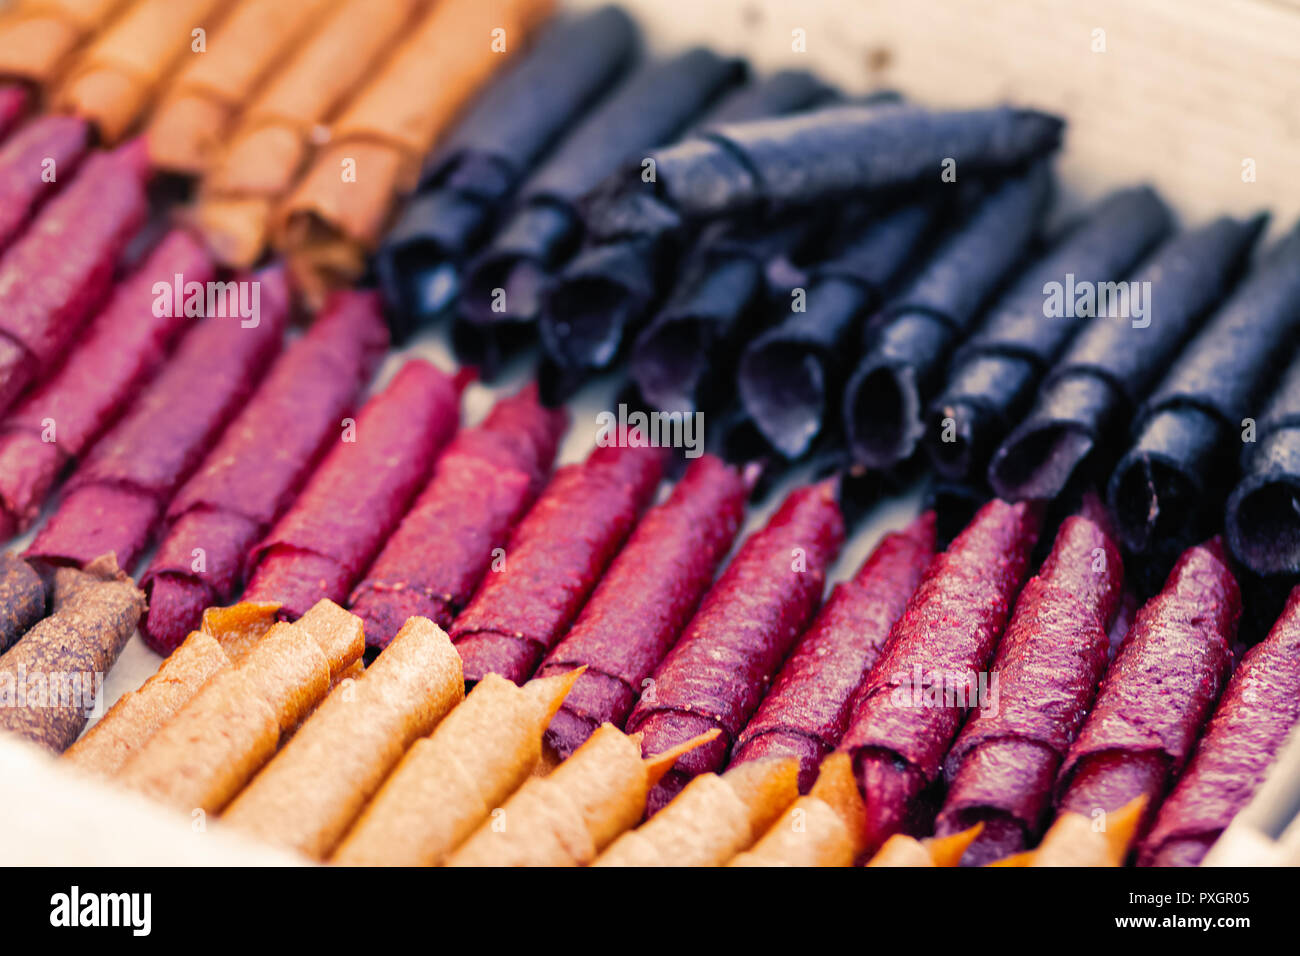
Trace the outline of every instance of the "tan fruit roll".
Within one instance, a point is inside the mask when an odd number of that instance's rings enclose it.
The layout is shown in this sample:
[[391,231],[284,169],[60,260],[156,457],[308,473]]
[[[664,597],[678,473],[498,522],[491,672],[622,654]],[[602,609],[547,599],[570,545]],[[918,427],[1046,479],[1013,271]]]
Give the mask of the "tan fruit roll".
[[822,762],[818,777],[809,793],[795,801],[754,845],[752,849],[736,856],[729,865],[739,866],[850,867],[866,848],[865,807],[853,775],[850,754],[837,751]]
[[664,809],[638,828],[624,833],[594,861],[596,866],[721,866],[752,845],[798,797],[798,762],[792,758],[755,760],[738,766],[723,774],[707,773],[694,778]]
[[44,88],[54,81],[76,49],[98,30],[102,29],[117,12],[127,5],[125,0],[18,0],[0,20],[0,76],[22,80]]
[[232,656],[239,660],[274,624],[278,605],[271,603],[244,603],[229,608],[207,609],[200,630],[192,633],[137,690],[125,693],[109,711],[64,754],[64,760],[81,770],[104,776],[114,775],[131,754],[142,746],[189,701],[210,678],[232,666]]
[[150,120],[146,133],[151,162],[158,169],[193,177],[205,171],[243,105],[286,58],[288,52],[317,26],[339,0],[241,0],[217,29],[203,51],[189,53],[176,75],[168,82],[166,91]]
[[331,862],[348,865],[440,865],[478,826],[481,822],[528,778],[541,757],[543,733],[579,675],[580,669],[554,677],[530,681],[521,687],[495,674],[488,674],[437,727],[433,734],[416,742],[381,787],[333,855]]
[[715,739],[721,732],[715,728],[662,753],[642,758],[640,735],[627,735],[612,724],[605,723],[575,752],[546,777],[531,777],[446,861],[448,866],[582,866],[591,863],[607,845],[643,818],[648,793],[682,755]]
[[293,278],[309,302],[320,303],[329,289],[350,283],[361,275],[367,255],[379,242],[397,196],[414,188],[423,157],[455,120],[472,95],[516,52],[525,48],[529,33],[553,10],[553,0],[440,0],[396,52],[383,71],[352,101],[331,128],[329,144],[318,153],[306,174],[276,214],[276,244],[286,255]]
[[957,867],[967,849],[983,830],[983,822],[949,836],[919,839],[903,834],[895,834],[889,838],[866,865],[870,867]]
[[103,143],[114,144],[126,135],[151,105],[163,82],[183,53],[199,43],[194,31],[215,29],[230,0],[137,0],[76,58],[54,94],[54,108],[87,119],[98,131]]
[[116,778],[124,785],[183,811],[219,812],[274,754],[280,742],[328,694],[333,678],[354,665],[365,649],[361,620],[328,600],[322,600],[295,623],[277,623],[247,654],[238,665],[215,675],[167,722],[124,762]]
[[1148,797],[1141,795],[1115,811],[1094,816],[1070,812],[1060,814],[1049,829],[1036,849],[1014,855],[990,864],[995,867],[1074,867],[1079,866],[1122,867],[1131,849],[1144,815]]
[[309,35],[293,57],[276,72],[262,92],[246,105],[224,145],[207,167],[193,217],[215,255],[227,266],[247,269],[259,259],[268,244],[272,211],[286,195],[304,168],[314,143],[326,133],[322,125],[329,121],[350,94],[370,76],[426,6],[426,0],[341,0],[321,25]]
[[460,657],[444,631],[426,617],[411,617],[384,651],[354,684],[338,688],[306,721],[295,735],[229,806],[222,821],[272,844],[293,849],[317,860],[327,856],[397,762],[416,739],[430,732],[465,695]]

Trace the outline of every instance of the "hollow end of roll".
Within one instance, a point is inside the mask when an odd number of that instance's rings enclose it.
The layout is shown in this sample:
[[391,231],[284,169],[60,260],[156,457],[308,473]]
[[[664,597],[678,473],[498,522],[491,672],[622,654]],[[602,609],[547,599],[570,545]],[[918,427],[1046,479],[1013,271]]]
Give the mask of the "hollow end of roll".
[[[428,236],[392,245],[375,257],[374,262],[394,333],[402,342],[418,328],[445,313],[456,301],[461,291],[461,270],[451,254],[439,241]],[[392,321],[395,315],[400,321]]]
[[593,275],[571,276],[539,293],[537,306],[542,340],[548,352],[557,363],[568,368],[600,369],[610,364],[618,353],[626,330],[635,318],[637,310],[637,297],[631,289],[609,276]]
[[760,433],[778,451],[788,459],[795,459],[807,451],[822,428],[826,409],[826,384],[821,359],[815,350],[789,342],[772,340],[746,352],[741,362],[738,383],[741,399]]
[[707,326],[696,315],[682,314],[649,330],[638,341],[631,362],[631,374],[643,397],[656,408],[667,411],[693,412],[697,408],[699,387],[709,370],[709,337],[705,330]]
[[844,396],[844,421],[850,452],[855,462],[877,468],[888,468],[909,457],[923,431],[921,420],[921,399],[914,369],[909,365],[880,365],[863,369],[851,379]]
[[[542,293],[550,277],[543,264],[529,257],[512,253],[497,253],[480,260],[466,277],[462,291],[462,315],[475,324],[489,325],[501,320],[520,322],[536,320],[541,307]],[[504,310],[493,309],[498,299],[498,289],[504,294]]]
[[1189,517],[1199,510],[1201,490],[1197,482],[1171,459],[1149,453],[1133,453],[1122,460],[1111,479],[1109,491],[1110,504],[1124,545],[1133,552],[1144,552],[1154,541],[1168,538],[1181,539]]
[[1259,575],[1293,574],[1300,570],[1300,476],[1283,473],[1270,473],[1248,477],[1239,484],[1228,500],[1226,519],[1227,539],[1233,556]]
[[1054,499],[1064,490],[1080,465],[1095,447],[1093,437],[1074,423],[1062,422],[1046,422],[1014,433],[994,454],[988,470],[989,481],[997,495],[1006,500]]

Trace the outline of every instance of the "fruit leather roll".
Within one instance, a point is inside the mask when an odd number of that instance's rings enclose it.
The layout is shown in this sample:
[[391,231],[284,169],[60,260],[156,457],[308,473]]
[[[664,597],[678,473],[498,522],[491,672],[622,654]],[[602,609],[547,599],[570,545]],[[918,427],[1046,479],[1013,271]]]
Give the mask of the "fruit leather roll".
[[190,59],[168,82],[165,93],[151,116],[146,134],[151,160],[156,168],[181,175],[196,176],[205,171],[242,106],[253,97],[259,84],[264,83],[286,56],[336,4],[338,0],[297,0],[291,4],[275,0],[240,0],[215,31],[207,51]]
[[307,163],[318,128],[329,121],[347,98],[371,76],[414,18],[426,8],[422,0],[390,0],[377,4],[370,0],[341,0],[277,71],[253,101],[245,105],[236,124],[207,168],[194,213],[195,221],[219,259],[226,265],[247,268],[259,259],[270,237],[272,210],[287,195]]
[[1118,429],[1129,420],[1161,369],[1166,368],[1211,309],[1225,296],[1236,279],[1264,222],[1262,216],[1245,221],[1222,217],[1205,226],[1179,234],[1162,245],[1128,281],[1142,286],[1147,314],[1141,319],[1106,314],[1097,316],[1085,326],[1047,376],[1027,417],[1015,428],[992,458],[988,476],[996,491],[1007,499],[1036,498],[1051,499],[1062,493],[1077,472],[1081,481],[1089,470],[1084,461],[1110,460]]
[[809,248],[826,225],[821,217],[811,215],[773,225],[718,223],[705,229],[685,262],[666,302],[635,339],[629,355],[629,371],[641,395],[655,408],[680,412],[712,411],[721,407],[734,395],[735,363],[746,339],[754,333],[773,292],[770,269]]
[[620,867],[653,866],[721,866],[753,844],[797,797],[797,762],[789,758],[754,761],[721,774],[707,773],[694,778],[672,802],[645,824],[620,836],[594,861],[593,866]]
[[533,681],[521,687],[495,674],[489,674],[439,723],[431,735],[415,742],[361,814],[332,857],[332,862],[345,865],[424,866],[440,864],[497,808],[528,779],[542,756],[542,733],[579,673],[571,672]]
[[100,703],[104,678],[132,633],[145,605],[144,596],[127,575],[121,572],[110,554],[88,563],[84,570],[63,567],[52,572],[53,613],[36,623],[0,659],[0,686],[8,688],[9,705],[0,709],[0,731],[17,735],[57,755],[73,744]]
[[716,728],[666,753],[643,759],[639,740],[605,723],[572,756],[547,775],[526,780],[491,820],[484,823],[447,861],[447,866],[579,866],[591,863],[607,845],[638,822],[643,815],[647,793],[678,755],[719,734]]
[[666,501],[648,512],[602,578],[572,629],[547,657],[538,672],[541,677],[586,666],[546,733],[547,744],[562,759],[569,757],[603,722],[623,726],[647,680],[676,640],[710,585],[742,522],[748,487],[738,472],[710,454],[694,461]]
[[465,662],[465,681],[473,683],[491,671],[523,684],[571,624],[654,495],[663,473],[665,458],[661,448],[598,446],[584,463],[561,467],[509,538],[502,569],[488,575],[465,610],[456,619],[449,634]]
[[1042,162],[1023,175],[1005,180],[987,196],[940,246],[902,292],[891,300],[873,323],[864,354],[847,381],[843,397],[843,419],[849,449],[856,463],[878,468],[889,467],[910,457],[923,431],[922,416],[954,343],[964,337],[989,298],[1019,266],[1038,233],[1052,191],[1050,169]]
[[30,393],[0,422],[0,539],[25,530],[34,522],[49,492],[65,467],[89,448],[152,377],[190,320],[178,309],[154,310],[154,284],[161,280],[170,284],[177,273],[191,281],[206,282],[215,277],[215,265],[198,241],[179,229],[165,237],[134,272],[120,280],[103,310],[92,321],[57,372]]
[[798,798],[771,826],[750,850],[739,854],[730,861],[730,866],[761,867],[779,866],[796,867],[851,867],[865,849],[867,834],[864,825],[867,809],[854,781],[851,757],[846,753],[834,753],[823,762],[817,779],[809,793]]
[[1245,654],[1234,673],[1182,776],[1160,810],[1140,850],[1138,863],[1144,866],[1196,866],[1238,812],[1250,802],[1300,718],[1300,588],[1292,591],[1281,615],[1265,639]]
[[387,387],[370,399],[311,476],[303,491],[250,555],[251,576],[244,599],[277,601],[285,618],[294,619],[323,598],[342,602],[406,511],[438,455],[457,429],[459,418],[459,384],[427,362],[415,358],[405,363]]
[[1132,430],[1132,440],[1109,479],[1108,495],[1124,544],[1135,552],[1149,552],[1159,565],[1200,534],[1210,532],[1220,504],[1236,474],[1237,443],[1248,436],[1246,418],[1257,411],[1269,385],[1300,341],[1300,226],[1269,251],[1257,269],[1244,280],[1180,354],[1139,411]]
[[148,547],[173,495],[202,461],[205,454],[249,396],[279,350],[288,314],[288,289],[280,270],[269,270],[244,281],[260,282],[264,305],[257,326],[246,327],[238,317],[211,317],[201,320],[187,333],[159,375],[146,387],[130,410],[91,450],[68,481],[57,509],[28,548],[29,555],[61,563],[84,563],[96,555],[113,551],[124,568],[133,567]]
[[193,697],[212,676],[225,670],[268,631],[275,620],[276,605],[243,603],[229,608],[213,609],[204,616],[201,629],[190,633],[186,639],[137,690],[123,694],[108,712],[63,755],[65,759],[81,770],[103,776],[114,776],[130,755],[142,746]]
[[326,290],[348,284],[360,278],[389,221],[395,198],[415,188],[421,158],[455,121],[461,110],[511,55],[525,46],[528,36],[553,8],[553,0],[440,0],[388,58],[381,72],[357,94],[331,128],[331,137],[276,214],[275,245],[287,258],[298,285],[310,299],[320,301]]
[[[656,301],[673,282],[678,248],[690,240],[679,235],[676,242],[633,240],[589,245],[578,253],[543,293],[538,317],[540,337],[550,359],[565,369],[587,373],[609,366]],[[836,92],[809,72],[792,70],[779,72],[733,91],[707,113],[696,129],[793,113],[834,98]]]
[[112,143],[121,139],[148,109],[165,79],[187,50],[194,50],[193,30],[218,25],[231,0],[136,0],[79,54],[53,96],[55,108],[87,119],[96,129],[102,142]]
[[0,76],[11,76],[38,86],[45,86],[54,80],[69,60],[70,55],[91,35],[103,28],[118,11],[127,5],[127,0],[18,0],[0,26]]
[[402,340],[420,325],[443,313],[458,297],[462,270],[469,257],[479,248],[529,170],[624,72],[639,45],[636,24],[619,8],[611,6],[561,20],[539,37],[536,43],[477,99],[473,106],[424,167],[418,189],[377,251],[374,263],[395,335]]
[[[351,291],[336,295],[303,337],[296,339],[266,375],[260,386],[168,507],[164,537],[141,581],[151,604],[141,629],[147,643],[161,653],[168,653],[196,626],[205,607],[228,603],[245,578],[250,552],[292,500],[334,441],[387,346],[387,335],[375,294]],[[196,568],[196,552],[203,558]]]
[[583,236],[583,221],[576,204],[582,195],[617,165],[663,141],[669,140],[728,88],[739,81],[744,69],[739,62],[697,48],[668,59],[641,65],[578,124],[522,187],[512,214],[498,230],[493,240],[467,267],[455,329],[455,345],[462,356],[480,361],[491,371],[503,352],[527,335],[541,308],[543,286],[576,250]]
[[1300,361],[1293,361],[1260,416],[1254,442],[1245,444],[1243,454],[1243,476],[1229,496],[1226,514],[1226,534],[1233,556],[1251,570],[1261,575],[1293,575],[1300,570],[1300,539],[1297,535],[1297,518],[1292,503],[1300,486]]
[[[438,459],[433,476],[349,598],[351,609],[365,621],[368,645],[383,648],[410,616],[423,615],[447,629],[468,603],[496,554],[537,496],[549,472],[568,419],[564,411],[544,408],[537,400],[536,386],[528,386],[517,394],[497,401],[480,427],[461,432]],[[429,549],[429,541],[438,541],[438,548]]]
[[790,298],[792,313],[751,341],[740,355],[736,382],[741,401],[761,434],[783,457],[799,458],[838,416],[837,394],[849,365],[848,356],[869,313],[877,307],[888,289],[913,262],[940,219],[943,207],[936,200],[902,207],[870,222],[829,259],[815,267],[803,299]]
[[809,621],[821,598],[827,569],[843,541],[844,531],[833,479],[793,491],[763,528],[748,538],[708,594],[679,641],[660,664],[628,720],[627,730],[643,734],[643,753],[658,754],[713,727],[723,730],[723,735],[680,761],[651,793],[646,811],[652,816],[697,775],[721,769],[735,740],[757,707],[782,661]]
[[1039,380],[1068,341],[1095,312],[1098,284],[1117,281],[1169,232],[1172,224],[1169,212],[1154,191],[1144,186],[1116,191],[1101,201],[1014,282],[989,310],[976,331],[958,351],[947,372],[947,382],[930,405],[923,441],[934,468],[942,477],[954,481],[982,480],[989,456],[1031,400]]
[[852,580],[839,583],[786,662],[768,694],[738,738],[731,766],[773,756],[790,756],[798,759],[800,791],[806,792],[816,778],[821,761],[838,745],[848,725],[854,695],[879,657],[894,624],[901,615],[935,554],[935,514],[928,511],[902,531],[885,536]]
[[919,839],[903,834],[896,834],[890,837],[865,865],[871,867],[957,867],[970,846],[983,830],[983,823],[977,823],[971,827],[950,836]]
[[198,808],[206,813],[219,813],[274,754],[278,746],[329,693],[332,682],[359,661],[365,647],[361,621],[329,601],[322,601],[294,623],[276,623],[235,666],[216,674],[123,763],[115,778],[124,786],[189,814]]
[[964,865],[980,865],[1024,849],[1038,834],[1050,807],[1055,776],[1092,702],[1109,657],[1108,631],[1120,604],[1123,573],[1119,549],[1104,526],[1083,515],[1073,515],[1062,524],[1047,560],[1022,591],[990,669],[998,681],[996,695],[980,703],[950,749],[944,766],[948,789],[934,829],[939,836],[952,836],[982,821],[984,830],[965,855]]
[[0,551],[0,654],[2,654],[45,614],[46,592],[44,584],[38,572],[16,555]]
[[994,174],[1017,168],[1058,148],[1064,122],[1052,115],[1009,107],[957,112],[933,112],[909,106],[882,108],[865,103],[830,107],[786,117],[724,125],[650,152],[657,174],[652,182],[642,182],[639,165],[618,170],[584,199],[584,215],[590,235],[602,240],[625,235],[655,236],[698,222],[760,209],[787,209],[890,194],[901,190],[940,186],[937,172],[950,159],[969,177]]
[[980,680],[1000,639],[1025,576],[1038,532],[1038,511],[1027,504],[1009,504],[996,499],[983,507],[963,532],[931,564],[860,691],[841,747],[852,754],[856,779],[870,810],[866,823],[867,849],[877,850],[890,835],[911,829],[920,813],[922,792],[939,778],[942,762],[968,711],[984,696]]
[[1112,812],[1139,795],[1148,798],[1142,831],[1157,808],[1171,780],[1178,778],[1231,670],[1231,651],[1241,610],[1239,587],[1227,565],[1221,542],[1216,538],[1185,551],[1171,572],[1163,590],[1140,608],[1129,634],[1102,681],[1096,701],[1064,761],[1056,783],[1057,811],[1088,815],[1099,809]]
[[1116,811],[1087,814],[1063,812],[1053,823],[1036,849],[992,862],[989,866],[1002,867],[1120,867],[1124,865],[1144,814],[1148,801],[1146,796],[1138,796]]
[[[21,234],[40,205],[53,196],[60,186],[70,180],[87,153],[90,142],[90,128],[85,122],[72,117],[46,116],[34,120],[0,146],[0,251],[4,250]],[[42,174],[49,169],[56,178],[52,183]]]
[[[0,257],[0,411],[5,411],[23,390],[44,375],[59,360],[72,337],[107,296],[121,249],[146,218],[148,205],[143,182],[147,174],[142,150],[135,143],[111,153],[98,154],[87,161],[71,183],[40,212],[23,235]],[[43,282],[26,281],[39,274]]]
[[235,799],[222,815],[223,822],[267,842],[296,850],[313,859],[321,859],[332,851],[391,770],[413,742],[428,733],[465,697],[460,658],[444,632],[426,618],[412,618],[358,680],[334,691],[302,725],[287,744]]

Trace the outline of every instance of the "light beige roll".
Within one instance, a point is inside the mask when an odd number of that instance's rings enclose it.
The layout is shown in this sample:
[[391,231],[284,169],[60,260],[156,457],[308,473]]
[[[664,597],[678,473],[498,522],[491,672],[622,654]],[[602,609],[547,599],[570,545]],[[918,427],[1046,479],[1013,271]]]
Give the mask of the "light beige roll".
[[426,6],[426,0],[342,0],[322,25],[312,33],[259,95],[246,105],[227,141],[211,163],[202,182],[194,220],[216,256],[228,267],[248,268],[256,262],[269,242],[272,212],[301,174],[315,145],[329,134],[325,125],[354,91],[364,84]]
[[1097,820],[1084,814],[1068,812],[1059,815],[1048,830],[1038,847],[989,864],[995,867],[1066,867],[1085,866],[1118,867],[1123,865],[1132,847],[1147,804],[1147,795],[1141,795],[1118,809]]
[[607,722],[548,776],[531,778],[446,861],[448,866],[580,866],[590,864],[599,852],[643,817],[648,793],[683,754],[716,738],[720,732],[717,727],[668,751],[642,759],[640,735],[628,735]]
[[54,95],[55,108],[87,119],[95,126],[105,144],[116,143],[130,131],[160,91],[163,80],[195,42],[194,29],[214,30],[230,0],[137,0],[77,57]]
[[275,622],[280,605],[274,602],[241,602],[227,607],[210,607],[204,610],[200,625],[200,631],[217,639],[230,661],[239,664],[267,633]]
[[431,734],[415,743],[364,810],[331,859],[334,863],[352,865],[438,865],[527,779],[542,755],[542,735],[583,668],[560,675],[530,681],[521,687],[495,673],[485,676]]
[[216,675],[122,765],[117,777],[123,784],[188,813],[198,809],[210,813],[220,811],[273,755],[283,735],[294,728],[328,693],[332,676],[348,669],[362,654],[364,642],[361,620],[329,601],[320,602],[294,624],[278,623],[250,650],[239,665]]
[[185,813],[219,811],[232,799],[252,775],[274,754],[281,732],[275,709],[256,693],[238,668],[217,675],[168,722],[124,762],[116,777],[121,784]]
[[853,776],[850,754],[837,752],[824,759],[817,779],[809,793],[795,801],[750,850],[740,854],[731,861],[730,866],[850,867],[865,849],[865,807]]
[[321,860],[334,848],[361,810],[414,740],[428,733],[465,695],[460,657],[444,632],[428,618],[412,617],[359,679],[336,689],[224,812],[222,821],[269,842]]
[[696,777],[669,803],[641,827],[623,834],[593,863],[597,866],[721,866],[749,847],[797,797],[798,762],[792,759],[771,759],[746,762],[720,776],[711,772]]
[[[382,69],[357,95],[331,125],[329,144],[319,152],[277,213],[273,240],[285,255],[296,284],[312,304],[320,305],[328,291],[357,279],[386,225],[396,196],[414,187],[422,159],[441,135],[452,126],[471,97],[516,53],[525,49],[531,32],[553,10],[553,0],[440,0],[394,50]],[[343,176],[344,167],[355,169],[355,175]]]
[[72,54],[96,31],[103,28],[114,14],[126,6],[126,0],[17,0],[0,20],[0,76],[20,79],[42,86],[50,85],[69,62]]
[[230,661],[216,638],[196,631],[185,640],[137,690],[124,694],[105,715],[64,754],[64,760],[85,771],[105,776],[114,774],[132,753],[145,743],[164,724],[184,706],[213,675],[231,666]]
[[332,679],[349,670],[362,659],[365,648],[364,625],[360,618],[329,599],[321,599],[295,623],[317,643],[326,659]]
[[158,168],[185,175],[197,175],[206,169],[242,107],[285,60],[293,49],[329,13],[336,0],[241,0],[211,37],[204,52],[191,54],[174,77],[167,82],[165,94],[149,121],[147,138],[151,162]]
[[983,823],[978,823],[973,826],[950,836],[919,839],[905,834],[895,834],[888,839],[866,865],[872,867],[957,867],[968,848],[983,830]]

